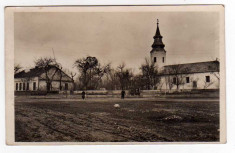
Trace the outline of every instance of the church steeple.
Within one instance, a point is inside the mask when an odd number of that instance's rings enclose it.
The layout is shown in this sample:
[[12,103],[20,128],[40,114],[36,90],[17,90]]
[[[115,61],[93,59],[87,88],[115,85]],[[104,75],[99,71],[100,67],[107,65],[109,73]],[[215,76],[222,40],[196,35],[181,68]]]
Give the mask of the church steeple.
[[153,36],[154,40],[154,41],[152,45],[152,49],[150,53],[151,58],[151,62],[155,65],[157,66],[159,71],[163,70],[163,68],[166,62],[166,52],[164,48],[165,46],[162,41],[162,37],[160,33],[159,25],[159,21],[157,18],[157,28],[154,38]]
[[163,44],[162,39],[163,38],[160,33],[159,26],[159,21],[157,18],[157,28],[154,38],[153,36],[154,40],[154,44],[153,42],[152,47],[153,48],[151,52],[154,51],[166,51],[164,49],[165,45]]

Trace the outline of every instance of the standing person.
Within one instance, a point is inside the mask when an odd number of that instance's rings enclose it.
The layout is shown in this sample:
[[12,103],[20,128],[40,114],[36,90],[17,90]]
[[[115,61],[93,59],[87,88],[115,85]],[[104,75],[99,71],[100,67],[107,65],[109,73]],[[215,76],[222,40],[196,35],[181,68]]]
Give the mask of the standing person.
[[125,97],[125,91],[123,89],[121,92],[121,99],[124,99]]
[[85,91],[82,91],[82,98],[84,101],[85,97]]

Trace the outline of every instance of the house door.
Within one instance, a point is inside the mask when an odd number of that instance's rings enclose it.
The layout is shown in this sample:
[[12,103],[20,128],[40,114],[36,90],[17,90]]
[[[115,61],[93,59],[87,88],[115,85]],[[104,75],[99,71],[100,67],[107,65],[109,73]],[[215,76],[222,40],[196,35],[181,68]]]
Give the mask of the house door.
[[47,83],[47,91],[50,91],[51,83]]
[[193,88],[196,89],[197,87],[197,81],[193,81]]
[[68,90],[68,83],[65,83],[65,90]]

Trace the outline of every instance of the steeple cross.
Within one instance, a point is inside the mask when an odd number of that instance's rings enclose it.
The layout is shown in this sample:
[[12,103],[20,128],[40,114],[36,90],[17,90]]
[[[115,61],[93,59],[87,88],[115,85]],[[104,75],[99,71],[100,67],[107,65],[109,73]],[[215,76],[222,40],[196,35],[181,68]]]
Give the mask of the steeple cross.
[[159,20],[157,18],[157,24],[159,24]]

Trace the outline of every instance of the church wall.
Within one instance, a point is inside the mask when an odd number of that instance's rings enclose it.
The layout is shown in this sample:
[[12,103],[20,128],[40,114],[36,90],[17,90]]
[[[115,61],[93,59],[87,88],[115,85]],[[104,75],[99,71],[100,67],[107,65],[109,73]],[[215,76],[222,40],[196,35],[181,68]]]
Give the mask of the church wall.
[[[163,51],[153,51],[151,54],[151,62],[154,63],[156,63],[155,64],[159,69],[160,70],[161,70],[165,64],[166,62],[166,53]],[[157,61],[155,62],[154,61],[154,57],[156,57]],[[164,57],[164,64],[162,58]]]
[[[193,73],[195,74],[190,74],[184,75],[182,80],[183,84],[179,85],[179,89],[186,89],[184,90],[191,89],[219,89],[219,79],[212,73]],[[165,89],[169,90],[169,85],[167,80],[173,81],[174,76],[162,76],[161,78],[161,82],[159,88],[165,90]],[[172,85],[172,90],[177,90],[177,86],[176,85]],[[209,76],[210,78],[210,82],[206,82],[206,76]],[[186,83],[186,77],[189,77],[189,83]],[[196,82],[196,86],[194,86],[194,81]]]

